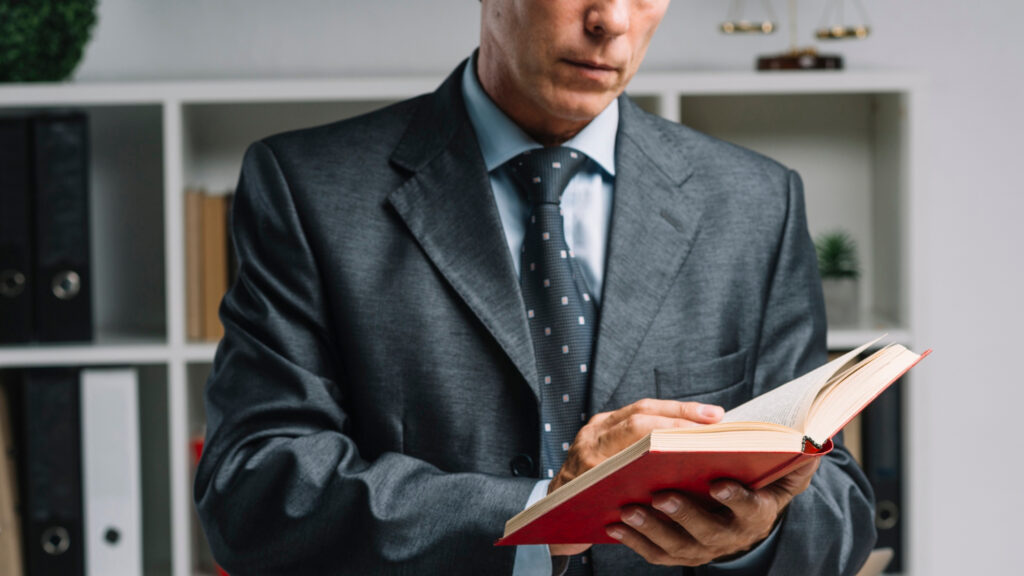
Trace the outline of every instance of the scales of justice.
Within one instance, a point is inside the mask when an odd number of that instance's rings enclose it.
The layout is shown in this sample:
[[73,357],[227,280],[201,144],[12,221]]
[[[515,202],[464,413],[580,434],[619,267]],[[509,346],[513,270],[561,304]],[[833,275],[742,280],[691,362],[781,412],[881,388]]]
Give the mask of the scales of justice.
[[[756,70],[838,70],[843,68],[843,58],[834,54],[820,54],[815,47],[799,47],[797,27],[797,0],[788,0],[790,47],[785,53],[758,57]],[[849,0],[855,6],[860,24],[847,24],[845,9],[847,0],[826,0],[827,4],[820,23],[814,32],[818,40],[831,41],[867,38],[870,32],[867,16],[861,0]],[[778,29],[777,18],[769,0],[760,0],[760,19],[749,19],[745,17],[747,0],[731,0],[727,18],[719,27],[724,34],[772,34]]]

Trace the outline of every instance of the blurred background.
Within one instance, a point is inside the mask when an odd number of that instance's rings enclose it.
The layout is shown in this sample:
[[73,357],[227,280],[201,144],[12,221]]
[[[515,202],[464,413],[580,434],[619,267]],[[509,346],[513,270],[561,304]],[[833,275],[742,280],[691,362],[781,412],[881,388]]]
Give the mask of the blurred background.
[[[228,217],[242,152],[249,142],[278,131],[341,119],[432,89],[477,46],[480,7],[474,0],[399,1],[239,0],[153,2],[101,0],[81,58],[65,82],[24,82],[21,76],[0,84],[0,156],[0,240],[38,255],[54,249],[81,269],[44,287],[66,295],[50,303],[0,304],[0,380],[7,382],[6,440],[19,456],[8,460],[8,500],[33,497],[23,484],[61,470],[61,462],[31,461],[33,452],[83,436],[101,439],[82,443],[79,504],[65,507],[86,534],[22,527],[22,540],[48,542],[52,552],[86,540],[82,564],[177,576],[216,572],[191,511],[191,467],[203,434],[202,390],[221,330],[214,310],[234,275]],[[648,110],[770,155],[799,171],[805,180],[810,227],[831,274],[829,347],[837,353],[884,332],[918,352],[932,347],[934,354],[848,434],[882,497],[893,505],[879,521],[884,543],[898,548],[894,572],[915,575],[1018,573],[1024,503],[1019,455],[1024,381],[1015,365],[1024,321],[1022,138],[1024,128],[1024,4],[1012,1],[905,0],[896,2],[816,0],[797,1],[797,44],[843,57],[842,71],[754,72],[756,58],[786,52],[792,31],[787,2],[711,0],[676,0],[670,7],[629,92]],[[46,156],[78,159],[53,170],[36,162],[34,169],[70,183],[75,202],[40,196],[20,204],[1,195],[22,186],[14,172]],[[871,26],[863,40],[818,41],[814,31],[838,24]],[[770,18],[774,34],[723,34],[723,21]],[[26,393],[35,381],[65,382],[64,403]],[[81,421],[60,433],[33,429],[33,419]],[[110,460],[125,473],[105,476],[88,463]],[[0,574],[6,575],[3,551],[15,550],[0,529]],[[0,467],[0,522],[4,521],[4,471]],[[7,291],[18,292],[18,278],[7,276]],[[101,482],[119,488],[96,495]],[[112,430],[95,422],[120,421]],[[38,274],[55,272],[36,262]]]

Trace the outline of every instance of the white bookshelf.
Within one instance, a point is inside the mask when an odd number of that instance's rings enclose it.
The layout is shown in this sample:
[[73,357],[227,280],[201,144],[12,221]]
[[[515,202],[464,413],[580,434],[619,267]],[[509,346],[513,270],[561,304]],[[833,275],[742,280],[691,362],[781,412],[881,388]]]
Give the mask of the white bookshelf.
[[[202,421],[202,388],[217,346],[185,340],[184,188],[198,184],[215,191],[235,186],[244,149],[252,141],[275,132],[333,121],[434,89],[441,76],[323,80],[107,83],[0,86],[0,116],[54,108],[80,108],[89,114],[92,151],[91,214],[96,340],[89,344],[0,346],[0,369],[53,365],[129,365],[142,367],[143,449],[152,453],[144,475],[144,551],[147,574],[193,575],[209,569],[197,566],[191,518],[191,481],[187,439]],[[922,296],[913,281],[919,254],[922,121],[925,83],[921,77],[901,73],[826,72],[822,73],[649,73],[636,76],[629,91],[645,109],[775,157],[803,174],[812,234],[843,225],[861,246],[864,273],[861,289],[862,324],[828,331],[829,348],[846,349],[886,332],[893,341],[914,345],[915,304]],[[913,486],[925,477],[923,457],[907,449],[908,571],[921,549]],[[922,421],[908,397],[905,442],[916,435]]]

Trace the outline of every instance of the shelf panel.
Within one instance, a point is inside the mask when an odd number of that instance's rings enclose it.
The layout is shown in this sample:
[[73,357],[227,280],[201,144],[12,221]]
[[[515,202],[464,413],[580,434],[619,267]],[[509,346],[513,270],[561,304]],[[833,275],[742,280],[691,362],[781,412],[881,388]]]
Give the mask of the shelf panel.
[[0,347],[0,367],[13,368],[39,366],[97,365],[126,364],[154,364],[165,363],[170,360],[171,353],[165,339],[159,336],[121,333],[101,333],[91,342],[55,343],[33,343],[21,345],[11,345]]
[[[11,84],[0,86],[0,107],[96,106],[170,103],[259,102],[283,102],[368,99],[398,99],[432,91],[443,81],[449,71],[440,71],[435,74],[416,76],[325,79],[248,80],[156,82],[85,82]],[[922,77],[898,71],[866,72],[862,71],[804,72],[639,72],[629,85],[629,93],[652,94],[668,93],[684,95],[713,94],[793,94],[907,92],[918,88],[925,82]]]
[[911,345],[911,331],[904,326],[877,316],[869,315],[856,325],[829,327],[827,335],[827,344],[829,351],[843,351],[850,350],[870,341],[885,335],[883,343],[895,343],[907,346]]
[[218,344],[217,342],[194,342],[185,345],[183,355],[183,359],[187,362],[193,362],[212,363],[215,355]]
[[922,86],[926,81],[923,76],[894,71],[845,71],[791,71],[758,72],[752,71],[724,72],[715,71],[693,72],[664,72],[650,71],[637,74],[629,86],[629,92],[673,92],[682,96],[693,95],[812,94],[909,92]]

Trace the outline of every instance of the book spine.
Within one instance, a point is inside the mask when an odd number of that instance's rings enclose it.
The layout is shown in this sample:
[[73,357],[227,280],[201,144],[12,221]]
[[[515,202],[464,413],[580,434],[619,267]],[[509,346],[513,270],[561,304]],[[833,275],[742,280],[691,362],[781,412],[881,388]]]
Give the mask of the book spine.
[[12,424],[14,413],[12,409],[13,401],[8,394],[9,390],[4,381],[0,381],[0,575],[19,575],[23,573],[22,542],[18,504],[19,500],[17,478],[16,451]]
[[189,189],[185,192],[186,274],[186,324],[187,338],[191,340],[203,340],[203,321],[202,288],[203,284],[202,275],[203,262],[202,257],[202,207],[203,199],[200,190]]
[[812,459],[821,457],[831,452],[833,448],[833,444],[830,438],[820,449],[805,439],[805,452],[800,454],[796,454],[793,458],[782,465],[777,467],[749,485],[749,489],[758,490],[774,482],[800,467]]
[[86,116],[80,113],[40,116],[33,119],[33,167],[35,195],[35,335],[39,341],[86,341],[92,339],[91,278],[89,231],[88,168],[88,133]]
[[31,212],[29,134],[29,120],[22,118],[0,119],[0,319],[0,344],[29,342],[32,338],[32,299],[33,295],[31,237]]
[[25,539],[25,558],[28,576],[81,576],[84,568],[84,546],[82,520],[79,384],[77,370],[68,368],[31,369],[25,373],[21,389],[22,423],[21,461],[23,496],[22,533]]
[[207,341],[219,341],[225,332],[219,318],[219,305],[227,289],[227,253],[225,201],[224,196],[205,196],[203,203],[203,268],[202,272],[203,282],[203,302],[204,336]]

